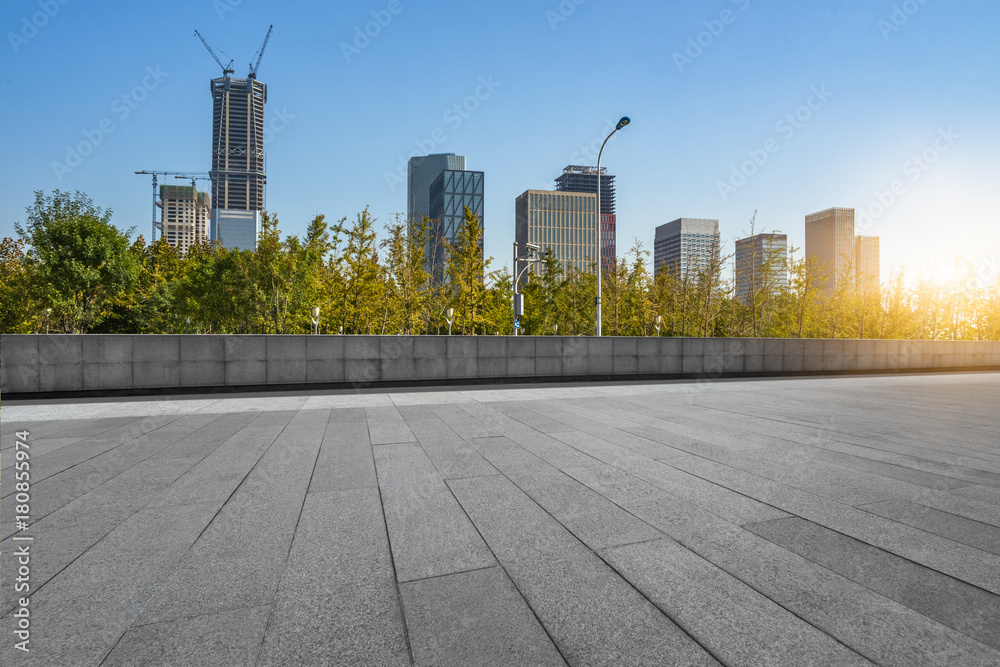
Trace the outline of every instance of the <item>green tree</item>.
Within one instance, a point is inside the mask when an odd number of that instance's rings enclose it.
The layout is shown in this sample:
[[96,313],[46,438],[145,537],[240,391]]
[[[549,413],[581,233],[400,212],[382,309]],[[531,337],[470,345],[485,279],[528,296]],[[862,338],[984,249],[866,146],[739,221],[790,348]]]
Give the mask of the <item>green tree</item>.
[[111,224],[111,211],[94,206],[90,198],[80,192],[70,193],[55,190],[51,196],[45,196],[42,191],[35,191],[35,203],[27,209],[27,223],[14,225],[22,241],[29,247],[28,262],[33,273],[33,297],[40,307],[52,309],[53,320],[59,322],[63,331],[85,333],[101,323],[116,300],[123,298],[137,283],[139,266],[129,247],[129,232],[122,232]]

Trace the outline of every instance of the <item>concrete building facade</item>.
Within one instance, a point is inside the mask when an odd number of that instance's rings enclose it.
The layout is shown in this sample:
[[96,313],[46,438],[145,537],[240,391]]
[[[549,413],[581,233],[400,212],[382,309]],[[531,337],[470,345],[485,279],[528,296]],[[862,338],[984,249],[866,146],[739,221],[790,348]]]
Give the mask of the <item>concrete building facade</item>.
[[[615,176],[607,174],[607,169],[602,166],[600,175],[601,197],[600,211],[601,215],[601,246],[602,270],[606,272],[615,265],[617,255],[616,242],[616,223]],[[596,166],[588,166],[568,165],[556,180],[556,191],[597,193],[598,175]]]
[[864,236],[860,235],[855,238],[855,270],[856,286],[860,289],[880,285],[880,242],[878,236]]
[[256,250],[257,244],[261,229],[262,214],[258,211],[249,211],[233,209],[212,209],[210,238],[229,250]]
[[[595,193],[582,193],[563,191],[528,190],[515,199],[515,240],[523,251],[527,243],[537,244],[543,250],[552,250],[564,275],[571,269],[583,273],[594,273],[597,261],[597,233],[596,220],[597,198]],[[534,264],[531,271],[538,272],[540,264]]]
[[735,270],[736,296],[742,301],[746,302],[752,294],[764,290],[771,292],[782,292],[788,289],[787,253],[787,234],[776,233],[763,233],[737,240],[735,244]]
[[719,229],[719,221],[714,219],[699,219],[681,218],[656,227],[654,242],[654,272],[669,271],[681,279],[696,279],[699,273],[708,269],[713,263],[718,264],[721,243]]
[[209,221],[211,214],[210,195],[206,192],[199,192],[192,186],[161,185],[159,199],[156,204],[162,209],[161,222],[161,237],[182,254],[186,254],[192,244],[201,243],[209,239]]
[[217,209],[232,209],[250,211],[263,211],[265,206],[265,156],[264,139],[265,123],[264,110],[267,97],[267,86],[255,78],[234,78],[227,76],[211,80],[213,107],[212,158],[211,164],[212,202]]
[[815,262],[825,280],[824,289],[829,295],[835,292],[839,281],[852,279],[855,245],[855,210],[851,208],[831,208],[805,217],[805,257]]

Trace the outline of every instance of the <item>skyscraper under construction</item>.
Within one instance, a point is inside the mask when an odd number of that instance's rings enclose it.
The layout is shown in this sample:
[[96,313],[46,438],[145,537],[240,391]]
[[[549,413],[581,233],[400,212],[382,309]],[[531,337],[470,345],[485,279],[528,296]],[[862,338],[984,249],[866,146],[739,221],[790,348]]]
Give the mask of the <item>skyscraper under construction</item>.
[[[600,209],[601,247],[601,259],[602,271],[608,271],[616,264],[616,244],[615,176],[607,174],[607,169],[602,166],[600,175],[601,195]],[[564,168],[563,174],[556,179],[556,191],[565,192],[597,193],[598,176],[597,167],[571,165]]]
[[264,110],[267,97],[267,86],[252,76],[245,78],[218,77],[210,82],[213,101],[212,159],[211,165],[212,201],[217,209],[264,211],[265,165],[264,140]]

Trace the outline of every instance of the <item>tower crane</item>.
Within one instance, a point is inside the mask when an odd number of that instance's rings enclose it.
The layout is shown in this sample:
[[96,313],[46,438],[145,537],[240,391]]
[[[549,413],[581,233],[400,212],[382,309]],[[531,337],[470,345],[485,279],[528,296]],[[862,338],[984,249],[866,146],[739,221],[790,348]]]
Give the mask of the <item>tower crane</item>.
[[256,62],[250,64],[250,69],[248,78],[255,79],[263,55],[270,37],[273,32],[273,23],[269,28],[269,29],[262,45],[256,54]]
[[228,65],[223,65],[218,57],[198,30],[195,30],[194,33],[201,41],[205,47],[215,60],[222,69],[225,77],[236,72],[231,68],[233,61],[232,57]]

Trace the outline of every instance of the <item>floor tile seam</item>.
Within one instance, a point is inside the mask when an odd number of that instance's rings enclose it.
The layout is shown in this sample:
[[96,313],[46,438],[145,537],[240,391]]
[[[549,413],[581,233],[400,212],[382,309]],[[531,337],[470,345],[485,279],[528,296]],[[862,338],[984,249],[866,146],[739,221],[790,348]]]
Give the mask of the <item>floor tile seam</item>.
[[[876,595],[908,609],[936,624],[958,633],[987,649],[996,652],[998,649],[985,644],[963,631],[941,620],[927,615],[904,602],[872,588],[867,584],[854,579],[776,542],[767,537],[753,533],[762,539],[829,572],[835,576],[843,579],[863,588]],[[998,594],[946,573],[862,540],[824,525],[816,523],[802,517],[795,517],[859,542],[884,553],[898,558],[912,565],[923,568],[997,598]]]
[[[877,661],[867,656],[858,648],[854,647],[808,619],[803,617],[784,604],[772,598],[766,593],[714,561],[707,556],[701,554],[683,541],[678,539],[666,532],[661,530],[664,537],[646,542],[652,542],[666,539],[692,554],[697,559],[720,571],[748,589],[751,593],[759,596],[798,620],[807,626],[812,628],[820,635],[828,638],[837,644],[875,665]],[[722,657],[711,652],[699,641],[695,638],[693,629],[689,629],[682,624],[644,594],[610,563],[605,559],[604,554],[595,552],[605,564],[625,580],[651,603],[687,634],[705,650],[709,652],[722,665],[730,665]],[[610,547],[602,551],[613,549],[618,547]]]
[[[66,468],[62,469],[40,478],[32,480],[32,484],[37,484],[69,470],[79,465],[81,465],[91,461],[94,459],[114,451],[120,447],[130,444],[162,428],[159,426],[151,430],[129,439],[93,455]],[[137,422],[141,422],[143,419],[138,419],[120,427],[114,427],[117,428],[123,428]],[[177,419],[169,421],[164,426],[168,425]],[[175,441],[164,446],[169,446],[178,441]],[[95,435],[102,435],[108,431],[106,431]],[[80,440],[95,436],[86,436]],[[11,494],[8,494],[2,497],[5,498]],[[114,430],[114,428],[109,430]]]
[[[979,548],[974,545],[970,545],[939,534],[921,527],[910,524],[900,520],[870,511],[867,507],[893,501],[878,501],[861,505],[854,506],[855,508],[876,516],[898,523],[902,525],[921,530],[937,537],[949,540],[987,553],[991,553],[1000,558],[1000,553],[990,552]],[[928,509],[936,511],[990,528],[996,531],[1000,535],[1000,526],[984,522],[938,508],[924,506],[905,499],[898,499],[903,502],[924,507]]]
[[[383,527],[385,542],[389,552],[389,559],[392,569],[392,580],[394,587],[396,604],[399,612],[399,617],[402,627],[403,636],[410,665],[415,664],[409,628],[406,619],[406,612],[404,607],[394,549],[388,528],[388,522],[384,499],[377,465],[374,454],[374,445],[369,444],[372,462],[372,467],[375,473],[376,485],[383,522]],[[371,434],[366,412],[365,426],[368,431],[368,439],[371,444]]]
[[[959,547],[973,549],[988,557],[990,556],[997,557],[996,555],[986,551],[937,535],[931,532],[887,519],[886,520],[897,524],[901,527],[918,531],[934,538],[937,539],[945,540]],[[818,520],[815,520],[799,513],[798,511],[794,511],[777,506],[770,503],[764,503],[788,514],[792,517],[799,518],[821,526],[827,529],[837,532],[842,532],[836,528]],[[851,538],[868,545],[886,551],[906,560],[912,560],[910,556],[880,545],[869,542],[865,539],[847,533],[843,533]],[[953,574],[949,574],[930,565],[914,561],[918,564],[946,575],[978,588],[982,588],[983,587]],[[842,505],[845,509],[855,509],[854,507],[825,497],[817,496],[818,499],[824,500],[829,503],[833,503],[838,505]],[[793,487],[788,487],[809,495],[814,495],[807,491]],[[762,479],[766,479],[771,482],[783,486],[789,486],[782,483],[762,477]],[[726,464],[715,461],[712,462],[729,467],[734,467]],[[754,473],[750,473],[746,471],[742,471],[748,474],[758,477],[760,477]],[[879,516],[869,512],[864,513],[874,516]],[[740,493],[734,489],[730,489],[735,492]],[[765,502],[761,500],[755,499],[759,502]],[[999,594],[990,592],[995,595]],[[712,461],[710,458],[706,460]],[[740,470],[738,468],[733,469]],[[884,519],[886,517],[880,517]],[[785,518],[789,517],[781,517]]]
[[425,576],[421,576],[411,579],[397,580],[401,587],[408,584],[417,583],[439,579],[470,573],[496,569],[501,568],[498,561],[491,565],[456,570]]
[[[960,469],[958,473],[974,478],[977,474],[997,476],[998,480],[997,484],[1000,485],[1000,472],[987,471],[955,463],[948,463],[927,458],[913,454],[906,454],[848,442],[835,438],[830,438],[815,446],[827,452],[861,459],[879,464],[890,465],[917,472],[948,477],[952,476],[941,472],[937,472],[907,465],[901,462],[886,461],[868,457],[821,446],[829,442],[832,442],[882,453],[887,457],[898,457],[915,459],[914,463],[923,463],[926,467],[945,466]],[[971,481],[961,478],[952,478],[964,481]],[[973,483],[984,483],[977,480]]]
[[[259,664],[262,657],[264,642],[271,625],[277,605],[277,600],[281,590],[281,585],[288,570],[288,564],[298,531],[305,505],[309,496],[308,490],[311,487],[323,442],[333,416],[333,410],[328,410],[326,422],[323,433],[316,445],[316,452],[308,481],[303,491],[302,498],[294,527],[292,531],[282,567],[275,586],[274,594],[269,604],[270,608],[264,628],[259,640],[254,665]],[[300,409],[295,415],[302,414]]]
[[255,462],[228,496],[218,506],[216,510],[198,534],[183,552],[178,555],[173,564],[155,584],[152,590],[131,621],[130,626],[134,624],[135,620],[139,619],[146,607],[159,591],[164,582],[168,580],[178,569],[180,565],[216,519],[238,490],[245,484],[248,477],[259,465],[264,456],[287,426],[287,422],[274,437],[269,445],[263,449]]
[[[538,612],[525,595],[523,591],[502,561],[497,555],[462,503],[455,494],[449,483],[445,480],[445,485],[469,522],[473,527],[482,542],[489,551],[496,564],[513,587],[526,607],[529,609],[539,626],[548,638],[554,648],[567,665],[571,664],[567,657],[542,619]],[[500,474],[529,498],[527,494],[522,490],[502,471],[497,469]],[[535,501],[531,499],[534,504],[544,511]]]
[[260,603],[219,608],[205,613],[178,616],[168,620],[158,621],[129,626],[128,630],[147,628],[154,628],[157,626],[167,626],[193,620],[227,613],[237,611],[254,609],[260,607],[270,607],[271,603],[264,602]]

